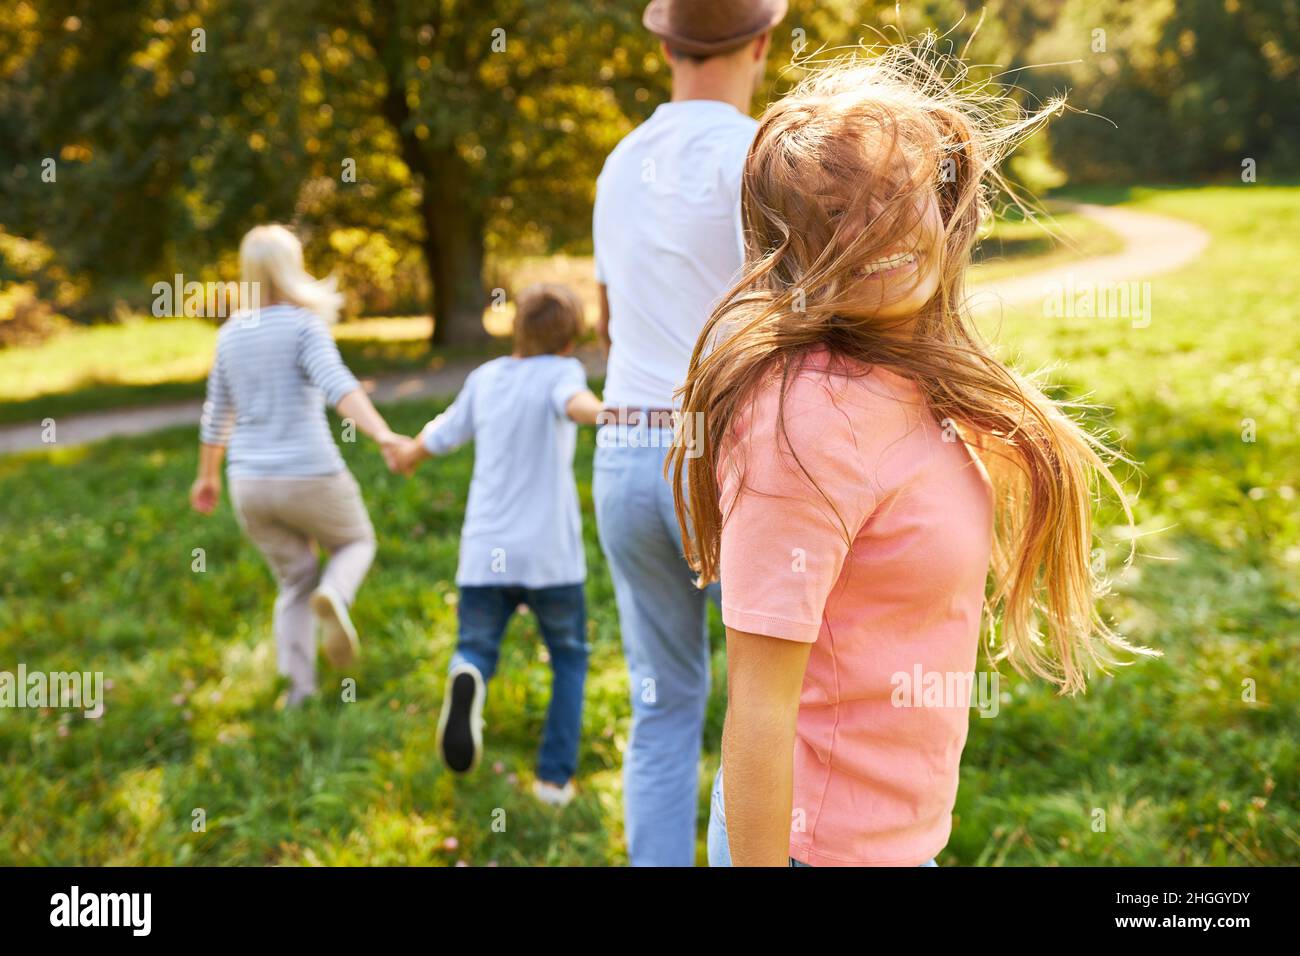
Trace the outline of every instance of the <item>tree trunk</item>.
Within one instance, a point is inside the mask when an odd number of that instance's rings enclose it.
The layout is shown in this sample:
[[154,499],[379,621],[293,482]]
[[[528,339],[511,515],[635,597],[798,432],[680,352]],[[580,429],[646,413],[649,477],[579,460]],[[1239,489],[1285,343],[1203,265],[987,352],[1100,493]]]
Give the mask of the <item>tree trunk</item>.
[[451,145],[429,150],[416,135],[405,93],[403,52],[397,5],[392,0],[375,6],[379,15],[372,25],[371,41],[380,56],[388,86],[380,102],[380,109],[399,137],[402,158],[416,178],[421,192],[420,209],[424,232],[422,247],[433,289],[433,331],[430,344],[437,346],[477,344],[491,340],[482,322],[487,300],[483,284],[485,216],[470,170]]
[[485,254],[483,217],[460,161],[457,157],[450,163],[436,163],[424,179],[421,209],[425,233],[423,248],[433,288],[434,327],[431,342],[436,346],[480,344],[491,340],[482,320],[487,302],[482,278]]

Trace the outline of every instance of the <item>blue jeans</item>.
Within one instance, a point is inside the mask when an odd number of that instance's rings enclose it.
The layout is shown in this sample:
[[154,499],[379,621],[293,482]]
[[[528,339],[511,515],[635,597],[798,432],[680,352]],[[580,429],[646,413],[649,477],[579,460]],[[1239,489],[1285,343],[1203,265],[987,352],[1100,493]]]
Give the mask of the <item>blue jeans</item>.
[[582,719],[583,697],[588,658],[584,585],[577,584],[534,589],[517,586],[469,586],[459,588],[459,637],[451,666],[464,662],[472,663],[487,681],[494,675],[499,657],[499,649],[510,619],[520,604],[525,604],[532,610],[549,653],[552,670],[552,689],[538,758],[537,775],[541,780],[562,786],[576,774]]
[[[732,864],[726,830],[725,809],[723,793],[722,771],[720,767],[714,780],[710,805],[710,815],[707,840],[708,858],[710,867],[730,867]],[[791,858],[788,864],[792,867],[804,867],[812,865]],[[926,867],[937,867],[937,862],[933,858],[919,866]]]
[[663,472],[672,429],[606,425],[598,433],[593,486],[598,532],[613,581],[630,681],[632,726],[623,769],[625,828],[630,863],[635,866],[692,866],[694,862],[702,733],[710,686],[710,655],[707,624],[707,601],[718,597],[718,589],[700,590],[685,560],[670,485]]

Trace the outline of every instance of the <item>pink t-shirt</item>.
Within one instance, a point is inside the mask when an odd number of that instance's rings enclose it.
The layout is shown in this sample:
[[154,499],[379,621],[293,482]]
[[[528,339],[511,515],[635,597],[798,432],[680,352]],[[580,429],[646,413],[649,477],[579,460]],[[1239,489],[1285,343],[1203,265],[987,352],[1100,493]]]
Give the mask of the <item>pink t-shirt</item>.
[[[920,865],[947,844],[965,741],[992,536],[992,495],[986,471],[955,431],[935,420],[914,382],[882,367],[851,364],[820,349],[809,352],[786,392],[784,436],[778,431],[779,376],[765,381],[736,423],[735,438],[718,463],[724,521],[721,542],[722,619],[731,629],[813,644],[801,693],[795,749],[791,856],[810,865]],[[915,678],[953,691],[923,698]],[[792,451],[835,507],[814,488],[794,461]]]

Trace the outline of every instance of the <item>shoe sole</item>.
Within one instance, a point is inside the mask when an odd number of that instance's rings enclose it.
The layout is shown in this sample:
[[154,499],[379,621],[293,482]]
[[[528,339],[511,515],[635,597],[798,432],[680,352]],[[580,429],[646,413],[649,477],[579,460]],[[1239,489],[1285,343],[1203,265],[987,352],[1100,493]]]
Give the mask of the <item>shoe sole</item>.
[[359,641],[345,611],[341,611],[331,596],[323,592],[315,592],[310,599],[310,606],[321,626],[323,650],[330,665],[336,669],[343,669],[353,664],[359,655]]
[[566,795],[562,795],[556,794],[548,796],[542,794],[534,787],[532,791],[534,798],[544,805],[558,809],[564,809],[572,803],[576,793],[570,792]]
[[482,753],[481,714],[483,703],[483,684],[479,673],[467,669],[454,672],[449,678],[438,725],[437,740],[438,751],[447,767],[456,774],[469,773],[478,766]]

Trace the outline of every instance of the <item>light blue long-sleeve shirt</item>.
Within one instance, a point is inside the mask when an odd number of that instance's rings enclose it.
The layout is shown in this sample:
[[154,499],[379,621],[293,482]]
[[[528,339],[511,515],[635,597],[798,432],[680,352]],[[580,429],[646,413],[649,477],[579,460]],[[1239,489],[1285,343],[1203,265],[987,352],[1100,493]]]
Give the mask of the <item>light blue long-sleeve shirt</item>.
[[219,332],[216,355],[208,379],[206,396],[199,437],[206,444],[227,445],[228,475],[232,478],[257,477],[305,477],[335,474],[346,468],[332,436],[325,410],[361,385],[344,364],[334,341],[323,321],[313,313],[295,306],[277,305],[263,308],[257,313],[240,313],[230,317]]
[[518,586],[537,588],[582,583],[586,575],[579,504],[573,472],[577,427],[566,415],[565,406],[573,396],[587,389],[585,371],[579,360],[554,354],[523,358],[501,357],[474,369],[451,407],[427,425],[422,437],[426,449],[433,455],[444,455],[470,441],[475,441],[475,460],[462,534],[456,583],[461,586]]

